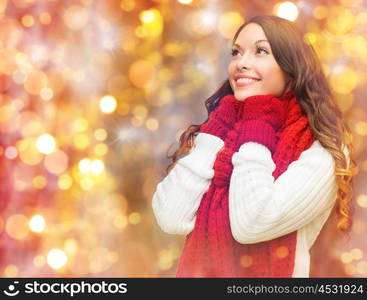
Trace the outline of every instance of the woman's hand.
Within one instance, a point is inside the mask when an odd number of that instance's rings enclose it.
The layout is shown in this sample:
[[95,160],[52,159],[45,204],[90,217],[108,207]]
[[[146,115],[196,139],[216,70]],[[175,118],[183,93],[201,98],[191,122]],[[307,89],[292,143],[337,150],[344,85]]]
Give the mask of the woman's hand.
[[200,132],[208,133],[216,136],[224,140],[226,136],[228,131],[232,129],[234,125],[239,119],[242,113],[242,108],[243,102],[236,99],[233,94],[228,94],[221,99],[217,107],[210,113],[208,121],[201,125]]
[[289,98],[278,98],[269,94],[267,95],[256,95],[246,98],[242,107],[242,119],[235,125],[235,129],[238,133],[237,144],[238,149],[244,142],[257,142],[262,144],[269,148],[269,149],[273,154],[276,145],[276,133],[283,125],[286,119],[288,108]]
[[278,98],[272,95],[268,94],[269,95],[257,95],[251,96],[245,99],[244,104],[242,108],[242,118],[244,121],[255,120],[262,121],[267,123],[272,126],[275,131],[278,131],[285,121],[287,114],[288,105],[289,101],[286,99]]

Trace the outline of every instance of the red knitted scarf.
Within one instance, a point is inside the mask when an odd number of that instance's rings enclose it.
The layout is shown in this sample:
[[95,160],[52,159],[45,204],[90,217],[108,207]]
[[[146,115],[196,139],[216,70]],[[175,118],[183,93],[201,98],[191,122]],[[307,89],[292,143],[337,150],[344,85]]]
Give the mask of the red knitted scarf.
[[[222,151],[218,153],[214,165],[214,176],[208,189],[201,199],[200,207],[197,212],[194,230],[186,238],[184,249],[178,264],[176,277],[292,277],[294,267],[297,236],[297,231],[288,234],[268,241],[252,244],[241,244],[234,239],[231,232],[229,220],[228,194],[230,179],[233,168],[231,160],[233,154],[237,151],[235,143],[237,131],[233,129],[228,132]],[[302,111],[292,90],[282,97],[288,97],[289,103],[287,117],[283,126],[277,133],[277,145],[272,157],[276,167],[272,175],[276,179],[285,171],[290,163],[298,159],[301,153],[310,147],[314,141],[307,117]]]

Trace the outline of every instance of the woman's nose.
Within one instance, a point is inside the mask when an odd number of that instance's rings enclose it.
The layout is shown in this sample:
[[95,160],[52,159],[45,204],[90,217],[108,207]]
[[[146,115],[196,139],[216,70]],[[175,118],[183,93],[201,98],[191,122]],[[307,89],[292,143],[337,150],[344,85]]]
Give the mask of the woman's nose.
[[240,59],[238,60],[236,65],[238,70],[240,70],[244,68],[248,69],[250,66],[250,61],[251,63],[250,56],[248,54],[244,53]]

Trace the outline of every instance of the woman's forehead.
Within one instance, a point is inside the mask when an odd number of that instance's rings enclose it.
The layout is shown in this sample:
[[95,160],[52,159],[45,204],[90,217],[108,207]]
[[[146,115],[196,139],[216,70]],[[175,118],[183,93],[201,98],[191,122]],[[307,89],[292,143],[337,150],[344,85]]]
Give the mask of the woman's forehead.
[[243,28],[240,32],[235,42],[238,43],[243,43],[244,45],[247,43],[251,45],[259,41],[263,40],[267,40],[267,39],[263,30],[261,26],[257,24],[253,23],[250,23],[243,27]]

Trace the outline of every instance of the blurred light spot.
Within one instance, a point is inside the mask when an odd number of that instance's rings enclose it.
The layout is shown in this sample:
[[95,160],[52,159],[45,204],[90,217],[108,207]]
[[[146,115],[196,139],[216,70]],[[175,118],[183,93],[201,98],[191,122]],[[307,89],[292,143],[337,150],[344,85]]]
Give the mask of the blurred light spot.
[[39,19],[41,24],[46,25],[50,24],[52,20],[52,19],[51,15],[47,12],[44,12],[40,14]]
[[186,5],[190,4],[194,1],[190,0],[178,0],[179,3]]
[[59,269],[63,267],[67,262],[68,259],[64,251],[63,251],[59,249],[53,249],[51,250],[50,250],[47,256],[47,262],[49,266],[53,269]]
[[44,164],[46,168],[50,173],[55,174],[60,174],[66,170],[68,166],[69,159],[65,152],[61,150],[57,150],[46,157],[45,156]]
[[[18,69],[15,60],[18,50],[14,44],[13,49],[7,49],[3,46],[5,46],[4,41],[9,40],[7,44],[11,41],[14,34],[18,35],[15,41],[17,42],[21,41],[19,39],[24,33],[18,26],[16,23],[17,21],[14,19],[7,18],[8,22],[2,20],[1,28],[3,36],[2,37],[2,46],[0,49],[0,61],[3,61],[0,65],[0,72],[9,75],[13,73]],[[2,80],[1,90],[4,90],[4,88],[8,88],[10,82],[6,82],[5,80]],[[12,47],[10,45],[6,47]]]
[[358,273],[360,274],[367,275],[367,261],[360,261],[362,262],[358,262],[356,268]]
[[159,253],[159,258],[158,262],[159,268],[163,270],[167,270],[171,268],[172,266],[173,258],[171,252],[168,250],[161,250]]
[[133,125],[134,127],[138,127],[142,126],[144,121],[142,120],[144,119],[133,117],[130,119],[131,125]]
[[122,10],[129,12],[133,10],[136,6],[136,4],[135,0],[123,0],[120,2],[120,6]]
[[93,161],[90,166],[90,170],[92,173],[97,175],[102,173],[103,172],[105,167],[103,162],[101,160],[97,159]]
[[22,21],[23,26],[28,27],[29,27],[33,26],[35,21],[34,20],[33,16],[32,16],[28,14],[24,15],[21,19],[21,23]]
[[35,258],[34,256],[33,263],[35,266],[40,268],[44,266],[46,262],[46,261],[45,257],[41,255],[37,255]]
[[53,90],[51,88],[47,87],[43,88],[42,88],[40,92],[40,97],[44,100],[48,101],[48,100],[52,99],[52,98],[54,94],[53,95]]
[[19,270],[17,266],[12,264],[7,265],[4,269],[4,277],[17,277],[19,273]]
[[149,118],[146,120],[146,124],[145,124],[147,129],[153,131],[157,130],[159,126],[158,120],[154,118]]
[[135,28],[135,35],[138,37],[149,37],[151,38],[158,37],[162,34],[164,21],[160,11],[155,8],[151,8],[153,9],[146,10],[140,13],[140,19],[142,23],[142,25]]
[[346,274],[351,276],[355,274],[356,273],[356,269],[355,266],[348,264],[349,265],[345,265],[344,268]]
[[362,136],[367,136],[367,122],[359,121],[356,123],[355,124],[355,129],[356,133]]
[[143,39],[147,37],[149,35],[148,28],[145,26],[137,26],[135,29],[135,35],[139,38]]
[[14,159],[18,156],[18,152],[16,148],[12,146],[10,146],[6,148],[5,147],[4,156],[9,159]]
[[141,11],[139,18],[140,16],[140,20],[144,23],[149,23],[154,22],[156,15],[154,10],[146,10],[142,12]]
[[69,238],[65,241],[64,246],[64,248],[68,254],[73,255],[75,255],[78,249],[78,245],[74,238]]
[[353,226],[352,228],[355,233],[360,234],[365,234],[366,230],[366,224],[362,221],[358,219],[353,222]]
[[[21,128],[21,132],[24,137],[35,135],[40,135],[44,130],[42,123],[40,121],[36,120],[26,122],[26,120],[22,120],[23,126],[25,127]],[[22,115],[23,117],[23,114]]]
[[313,16],[317,19],[323,19],[327,17],[329,10],[326,6],[325,6],[319,5],[321,6],[316,6],[313,10]]
[[[188,50],[192,48],[184,42],[180,43],[176,43],[170,42],[165,44],[162,50],[164,55],[167,56],[177,57],[182,56],[188,53]],[[159,76],[161,80],[167,81],[171,79],[172,79],[173,75],[172,70],[168,68],[163,68],[159,70]]]
[[36,165],[41,162],[41,161],[43,157],[40,153],[36,146],[36,139],[32,138],[28,138],[20,141],[19,142],[17,146],[19,150],[19,155],[21,159],[25,164],[32,165]]
[[185,28],[190,35],[197,38],[202,37],[208,35],[213,32],[218,21],[217,16],[213,11],[202,9],[203,10],[198,10],[194,11],[187,15],[186,20],[185,19],[186,24]]
[[36,142],[36,146],[40,153],[46,154],[50,154],[55,150],[56,144],[54,137],[49,134],[44,134],[39,137],[38,138]]
[[28,184],[22,180],[14,180],[13,182],[13,186],[15,190],[20,192],[26,190],[28,188]]
[[77,149],[82,150],[87,148],[90,144],[90,139],[88,135],[84,134],[76,134],[73,139],[74,147]]
[[60,176],[58,180],[58,187],[62,190],[68,190],[71,186],[73,181],[72,180],[71,176],[67,174],[64,174]]
[[146,106],[142,105],[138,105],[133,108],[133,113],[136,118],[142,119],[146,117],[148,113],[148,108],[147,110]]
[[104,141],[107,137],[107,133],[105,129],[101,128],[94,130],[94,136],[97,141]]
[[336,92],[341,94],[346,95],[350,93],[354,90],[358,83],[358,76],[356,72],[351,67],[347,66],[338,66],[334,68],[330,77],[330,82],[332,87]]
[[1,106],[0,107],[0,123],[5,123],[9,121],[9,120],[12,116],[13,108],[9,105],[3,105]]
[[129,68],[128,72],[128,76],[131,81],[136,87],[140,87],[140,88],[144,87],[150,83],[153,79],[155,76],[155,71],[156,73],[154,66],[149,61],[143,60],[138,60],[133,63]]
[[86,131],[88,129],[89,123],[88,125],[88,120],[85,118],[77,118],[73,123],[73,127],[75,131],[80,132]]
[[352,252],[350,252],[354,260],[358,260],[362,258],[363,254],[364,253],[360,250],[362,249],[356,248],[355,248],[350,251]]
[[18,214],[14,214],[7,219],[6,226],[6,231],[8,235],[15,239],[21,240],[27,237],[29,231],[28,228],[28,220],[24,215]]
[[32,63],[33,67],[37,69],[41,69],[45,67],[49,60],[49,56],[50,52],[49,51],[45,46],[37,44],[32,44],[27,46],[25,50],[28,55],[28,60],[30,61],[26,63]]
[[13,73],[12,77],[14,82],[18,84],[24,84],[26,76],[25,73],[22,72],[18,70],[17,70]]
[[338,105],[343,112],[347,111],[348,110],[351,108],[354,102],[354,96],[352,93],[347,95],[343,94],[345,95],[339,94],[337,92],[336,96],[336,100]]
[[317,35],[315,33],[309,32],[304,35],[304,41],[309,44],[312,45],[314,45],[317,41]]
[[276,251],[276,256],[279,258],[284,258],[288,256],[289,252],[288,248],[284,246],[280,246],[282,247],[278,247]]
[[348,264],[349,263],[353,260],[353,255],[352,257],[351,253],[347,252],[345,252],[341,254],[341,260],[344,264]]
[[130,223],[135,225],[139,223],[140,223],[141,219],[141,217],[140,213],[134,212],[130,214],[129,217],[129,221]]
[[11,104],[14,109],[18,111],[21,111],[25,106],[25,104],[23,100],[21,99],[19,99],[15,98]]
[[87,177],[82,179],[81,178],[80,184],[81,188],[85,191],[88,191],[92,189],[94,185],[94,183],[92,179]]
[[367,206],[367,195],[361,194],[363,195],[359,195],[357,198],[357,201],[358,205],[364,208],[366,208]]
[[45,220],[43,216],[38,214],[39,215],[35,215],[30,219],[29,223],[29,227],[31,231],[39,233],[43,231],[45,228],[46,224]]
[[113,222],[114,226],[120,229],[121,229],[125,228],[128,224],[128,222],[127,217],[122,215],[119,215],[115,217]]
[[221,16],[219,20],[218,29],[221,35],[225,38],[232,40],[238,28],[244,23],[244,19],[243,18],[239,13],[235,12],[227,12]]
[[253,261],[252,257],[247,255],[243,255],[240,259],[240,265],[245,268],[250,267],[252,265]]
[[79,168],[82,173],[88,173],[90,170],[91,160],[87,158],[83,159],[79,162]]
[[33,187],[37,189],[43,189],[47,184],[47,179],[43,176],[39,175],[39,176],[34,177],[32,181]]
[[101,143],[97,144],[94,148],[94,153],[98,156],[103,156],[107,154],[108,150],[108,149],[107,145],[103,143]]
[[74,227],[75,229],[74,225],[74,222],[73,222],[70,220],[64,220],[66,221],[62,221],[61,226],[62,233],[63,232],[70,232]]
[[347,42],[342,44],[343,51],[344,55],[352,57],[359,57],[367,52],[367,43],[366,39],[362,36],[361,35],[357,36],[349,36]]
[[116,100],[113,96],[107,95],[108,96],[104,96],[100,99],[99,106],[103,113],[109,114],[115,111],[116,110],[117,104]]
[[[26,110],[26,111],[21,112],[20,117],[20,121],[19,128],[20,126],[20,131],[23,137],[38,136],[42,134],[45,130],[43,126],[41,118],[34,112]],[[19,149],[19,147],[17,148],[22,151],[25,149]]]
[[79,30],[81,29],[87,24],[88,20],[88,10],[86,10],[83,6],[79,5],[70,5],[66,10],[63,16],[64,21],[67,27],[68,27],[73,30]]
[[42,89],[46,87],[48,82],[47,76],[41,71],[35,70],[27,74],[24,84],[24,88],[25,88],[27,92],[33,95],[38,95]]
[[114,263],[118,261],[119,257],[118,253],[114,251],[110,251],[107,256],[107,261],[111,263]]
[[278,3],[274,8],[276,15],[279,17],[292,21],[296,20],[298,16],[298,9],[296,5],[292,2],[288,1],[284,1],[286,2]]
[[328,38],[334,39],[340,37],[344,38],[355,26],[356,21],[356,17],[354,12],[352,13],[350,9],[340,9],[334,8],[336,9],[329,9],[328,16],[327,20],[325,25],[326,29],[325,33],[328,34]]

